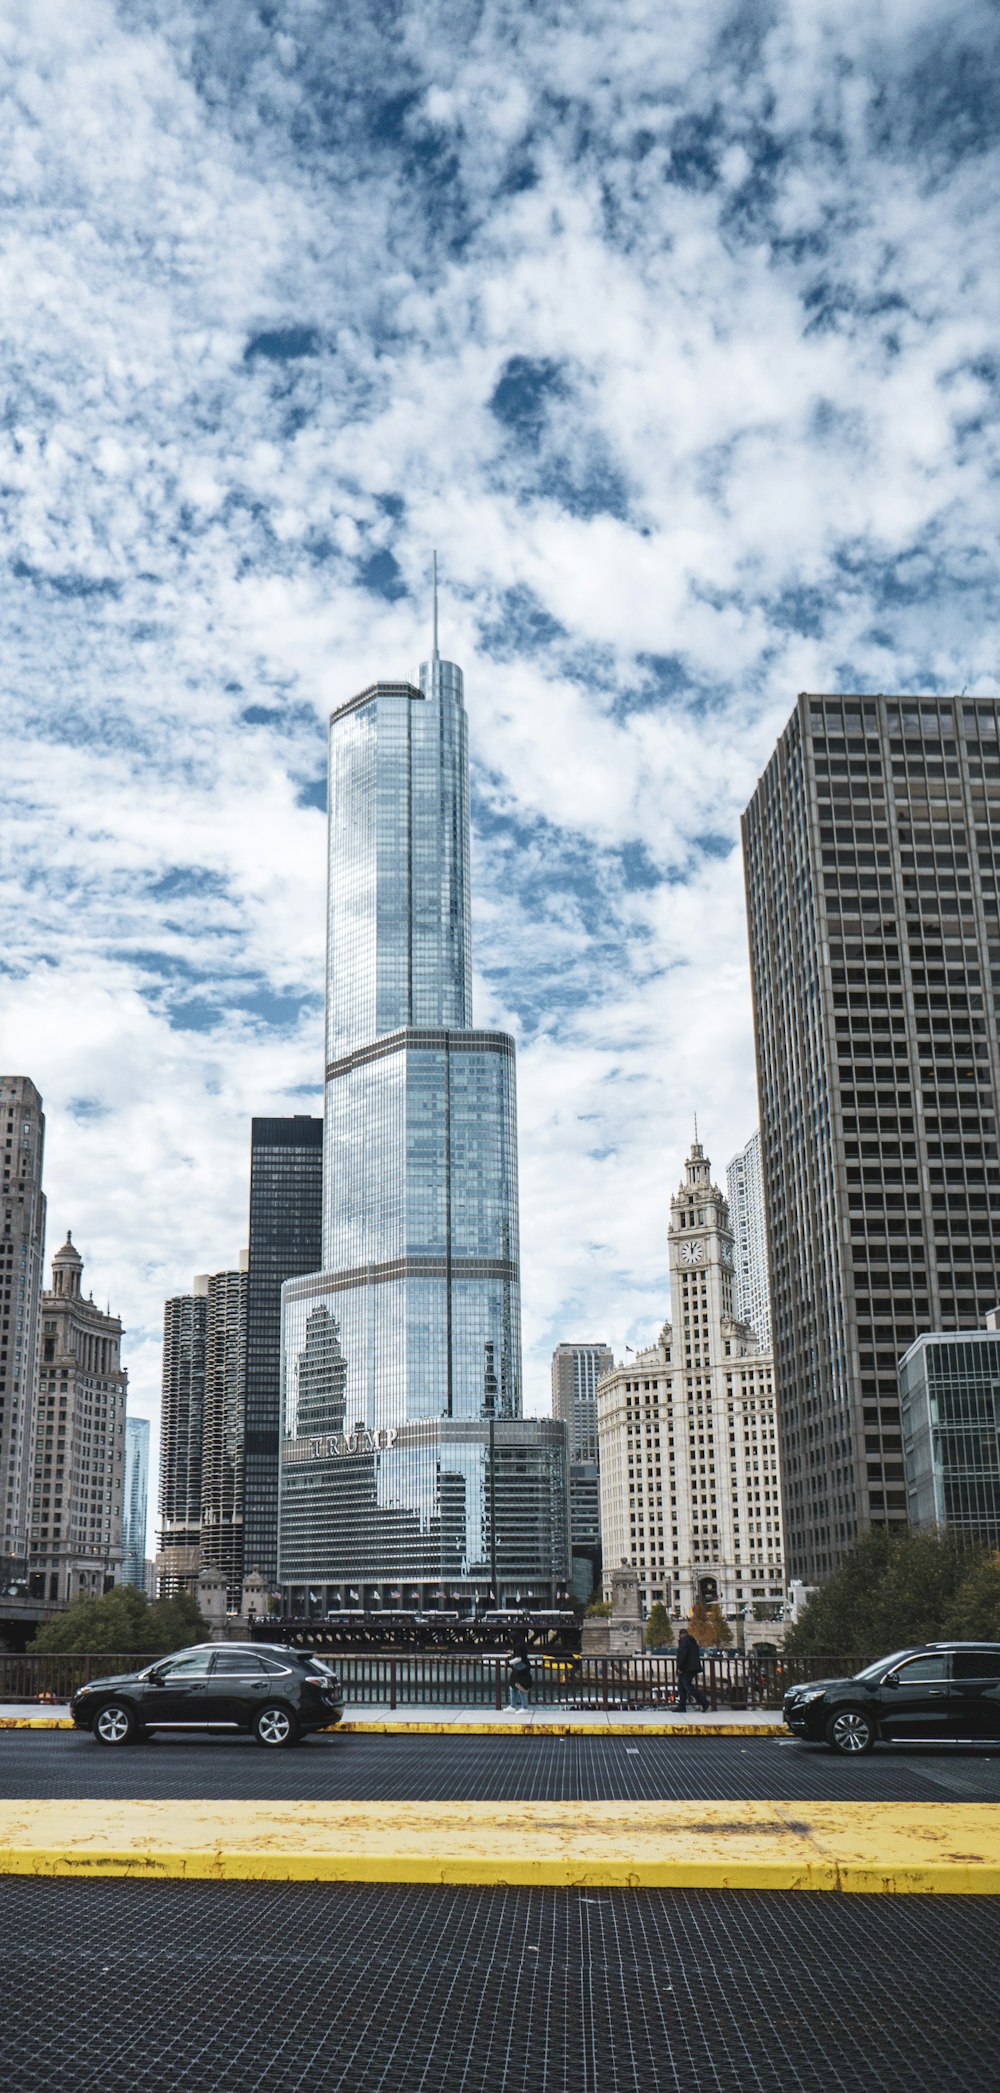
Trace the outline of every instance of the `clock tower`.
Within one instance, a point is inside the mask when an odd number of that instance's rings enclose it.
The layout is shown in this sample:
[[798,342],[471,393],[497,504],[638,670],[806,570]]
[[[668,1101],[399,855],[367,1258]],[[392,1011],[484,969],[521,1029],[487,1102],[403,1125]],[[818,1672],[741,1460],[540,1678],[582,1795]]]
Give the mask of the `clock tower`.
[[[686,1343],[706,1341],[705,1316],[710,1331],[733,1316],[734,1238],[727,1201],[718,1186],[712,1183],[709,1162],[696,1138],[686,1160],[684,1181],[672,1199],[668,1236],[672,1307],[675,1328],[681,1332]],[[703,1283],[695,1287],[677,1282],[697,1276]]]

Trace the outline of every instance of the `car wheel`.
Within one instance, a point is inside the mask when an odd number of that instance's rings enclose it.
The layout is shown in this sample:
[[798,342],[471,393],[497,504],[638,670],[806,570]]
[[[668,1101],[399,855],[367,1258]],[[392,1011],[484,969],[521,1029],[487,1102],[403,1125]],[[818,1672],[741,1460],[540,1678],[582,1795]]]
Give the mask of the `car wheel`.
[[832,1715],[826,1726],[826,1740],[831,1749],[840,1754],[855,1755],[870,1751],[876,1741],[877,1731],[874,1718],[859,1708],[844,1708]]
[[294,1715],[283,1705],[267,1706],[259,1712],[254,1723],[254,1733],[258,1742],[271,1748],[283,1748],[294,1744],[298,1738],[298,1728]]
[[134,1740],[137,1733],[136,1719],[131,1709],[123,1704],[110,1701],[101,1707],[92,1723],[92,1736],[103,1745],[120,1745]]

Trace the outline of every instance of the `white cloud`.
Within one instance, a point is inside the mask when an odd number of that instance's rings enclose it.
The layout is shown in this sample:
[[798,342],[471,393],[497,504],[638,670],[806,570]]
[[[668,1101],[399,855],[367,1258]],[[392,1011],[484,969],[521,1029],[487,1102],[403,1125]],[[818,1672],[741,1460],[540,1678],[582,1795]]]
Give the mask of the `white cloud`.
[[[998,657],[995,537],[997,284],[990,227],[998,175],[985,8],[970,0],[942,23],[934,0],[784,0],[767,9],[487,0],[467,35],[450,0],[349,12],[288,0],[278,27],[250,0],[95,0],[85,9],[14,0],[0,20],[0,255],[6,382],[1,419],[0,902],[5,965],[0,1065],[32,1074],[47,1098],[52,1239],[75,1227],[97,1290],[125,1317],[137,1407],[155,1412],[161,1296],[242,1246],[249,1115],[284,1105],[321,1074],[322,816],[299,797],[322,772],[326,710],[377,673],[411,673],[426,646],[429,546],[442,549],[445,644],[466,666],[481,826],[475,854],[480,1012],[519,1031],[528,1396],[545,1401],[549,1342],[578,1333],[634,1341],[665,1311],[663,1232],[694,1108],[718,1168],[755,1122],[754,1080],[739,858],[702,854],[702,840],[736,844],[739,813],[799,687],[991,687]],[[364,562],[389,552],[409,594],[380,597]],[[205,1029],[184,1029],[185,999],[204,1005]],[[286,1021],[259,1015],[276,996],[294,1006]]]

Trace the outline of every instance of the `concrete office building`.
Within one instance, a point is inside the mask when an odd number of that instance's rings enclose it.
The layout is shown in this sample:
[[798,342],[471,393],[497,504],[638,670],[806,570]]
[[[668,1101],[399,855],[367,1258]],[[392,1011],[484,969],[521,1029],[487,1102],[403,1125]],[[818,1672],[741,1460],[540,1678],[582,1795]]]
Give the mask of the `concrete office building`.
[[199,1555],[200,1571],[213,1571],[226,1581],[228,1610],[239,1610],[244,1572],[243,1529],[244,1505],[244,1425],[246,1365],[247,1253],[242,1253],[240,1269],[212,1275],[208,1282],[203,1413],[201,1504]]
[[569,1458],[574,1461],[595,1462],[598,1456],[597,1413],[597,1383],[613,1366],[613,1356],[605,1341],[560,1343],[553,1352],[551,1366],[552,1415],[563,1421],[567,1428]]
[[0,1556],[7,1560],[9,1577],[27,1579],[31,1515],[32,1443],[38,1358],[39,1312],[42,1287],[46,1211],[42,1183],[45,1125],[40,1094],[27,1077],[0,1075]]
[[286,1279],[317,1271],[321,1258],[323,1119],[297,1115],[252,1120],[248,1267],[247,1271],[243,1545],[245,1571],[261,1573],[270,1590],[277,1585],[277,1556],[281,1351],[281,1288]]
[[727,1168],[727,1193],[735,1250],[734,1281],[734,1310],[738,1317],[752,1328],[766,1349],[771,1345],[771,1321],[767,1231],[760,1132],[758,1128],[742,1151],[733,1157]]
[[34,1434],[30,1550],[32,1590],[45,1599],[70,1600],[84,1593],[98,1595],[118,1580],[121,1572],[127,1376],[121,1365],[122,1323],[101,1310],[82,1291],[83,1261],[69,1234],[52,1264],[52,1287],[41,1299],[41,1340]]
[[122,1537],[122,1583],[144,1592],[147,1588],[146,1536],[147,1532],[150,1430],[149,1420],[125,1416],[125,1468]]
[[552,1413],[566,1425],[569,1477],[571,1578],[574,1600],[585,1605],[600,1584],[602,1570],[597,1413],[597,1388],[600,1378],[613,1368],[613,1355],[604,1341],[562,1342],[553,1352],[551,1364]]
[[238,1269],[196,1276],[191,1294],[172,1297],[165,1305],[162,1385],[157,1588],[162,1597],[184,1590],[196,1594],[202,1569],[225,1576],[229,1607],[238,1606],[242,1579],[242,1447],[247,1275],[245,1253]]
[[181,1590],[196,1591],[200,1565],[202,1443],[208,1276],[196,1280],[192,1294],[171,1297],[165,1304],[161,1394],[159,1497],[159,1523],[156,1558],[158,1595],[171,1596]]
[[[552,1448],[566,1436],[553,1421],[522,1420],[514,1041],[472,1026],[467,723],[461,670],[438,656],[436,633],[432,659],[421,667],[418,684],[375,683],[337,708],[330,721],[328,940],[322,1270],[284,1285],[282,1319],[282,1430],[279,1579],[288,1607],[298,1609],[303,1591],[359,1591],[371,1606],[442,1606],[459,1598],[487,1602],[515,1546],[502,1533],[508,1471],[543,1493]],[[549,1606],[568,1576],[565,1515],[517,1543],[516,1586]]]
[[914,1527],[944,1527],[980,1545],[1000,1547],[1000,1329],[996,1328],[1000,1315],[994,1312],[986,1330],[925,1334],[907,1351],[899,1367],[904,1458],[909,1521]]
[[813,1585],[834,1570],[856,1535],[874,1524],[902,1530],[909,1516],[896,1364],[921,1333],[967,1329],[979,1323],[1000,1292],[994,1214],[1000,1187],[1000,1053],[995,1013],[1000,986],[1000,699],[811,696],[803,694],[745,814],[743,830],[772,1291],[772,1329],[781,1421],[785,1522],[790,1573]]
[[734,1241],[726,1199],[712,1181],[708,1159],[696,1140],[687,1159],[683,1184],[672,1200],[668,1237],[672,1316],[654,1345],[640,1351],[601,1380],[598,1393],[601,1517],[605,1564],[626,1560],[635,1566],[645,1610],[660,1601],[678,1617],[686,1617],[696,1599],[719,1603],[730,1618],[746,1611],[757,1601],[778,1605],[785,1596],[776,1406],[771,1356],[733,1312]]

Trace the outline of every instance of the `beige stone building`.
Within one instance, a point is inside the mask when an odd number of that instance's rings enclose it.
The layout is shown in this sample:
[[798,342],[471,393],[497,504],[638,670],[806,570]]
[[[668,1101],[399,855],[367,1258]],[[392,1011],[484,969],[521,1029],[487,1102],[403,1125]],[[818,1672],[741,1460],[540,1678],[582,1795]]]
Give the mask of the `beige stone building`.
[[52,1290],[43,1294],[34,1436],[30,1555],[32,1587],[47,1599],[71,1599],[83,1592],[101,1594],[107,1583],[118,1581],[121,1570],[127,1376],[120,1364],[122,1324],[82,1294],[83,1261],[69,1235],[52,1264]]
[[711,1178],[709,1163],[696,1139],[686,1162],[684,1182],[671,1202],[668,1242],[673,1322],[663,1325],[658,1342],[616,1366],[599,1384],[598,1399],[602,1528],[605,1564],[634,1563],[645,1609],[660,1600],[677,1616],[686,1616],[696,1598],[719,1602],[729,1618],[750,1612],[755,1602],[783,1602],[784,1576],[777,1425],[771,1356],[733,1312],[734,1244],[727,1201]]

